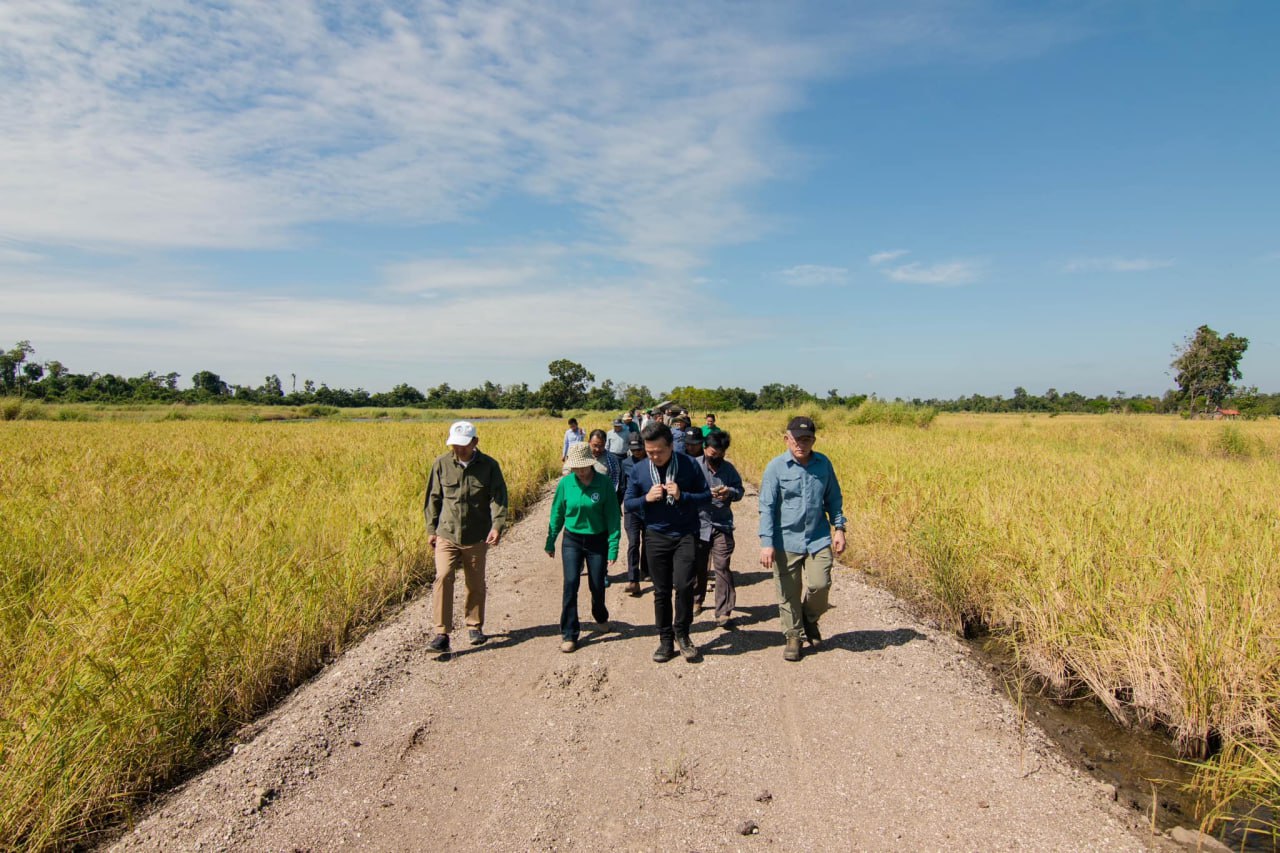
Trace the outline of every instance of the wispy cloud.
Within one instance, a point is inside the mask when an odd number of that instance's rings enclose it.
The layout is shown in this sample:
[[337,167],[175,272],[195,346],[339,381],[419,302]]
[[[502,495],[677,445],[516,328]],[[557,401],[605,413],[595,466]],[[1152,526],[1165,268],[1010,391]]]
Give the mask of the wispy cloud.
[[656,266],[688,267],[708,246],[757,234],[760,224],[738,197],[741,190],[766,178],[783,154],[762,129],[799,101],[802,83],[838,60],[833,40],[805,44],[767,24],[772,15],[711,14],[674,5],[649,16],[611,3],[589,4],[572,13],[531,1],[498,5],[425,2],[412,13],[393,3],[362,4],[359,13],[317,3],[125,4],[106,15],[76,3],[12,0],[0,23],[0,231],[24,240],[116,245],[253,247],[293,242],[297,228],[319,221],[443,222],[464,219],[504,193],[520,193],[579,208],[585,225],[623,254]]
[[[320,297],[206,290],[167,281],[141,286],[32,273],[0,280],[0,298],[6,306],[6,319],[49,354],[56,354],[43,342],[58,341],[56,356],[75,369],[145,370],[160,366],[187,372],[210,367],[232,380],[258,382],[263,370],[287,370],[291,364],[330,365],[317,379],[368,387],[370,368],[390,366],[397,377],[448,370],[451,383],[504,375],[487,372],[491,366],[544,362],[570,352],[610,363],[634,347],[612,322],[582,322],[582,306],[601,305],[636,327],[661,329],[667,350],[730,344],[746,329],[750,334],[767,336],[769,329],[739,322],[719,333],[696,318],[710,307],[687,293],[682,280],[656,278],[559,283],[539,278],[537,287],[506,289],[470,285],[431,292],[430,299],[386,291],[372,298],[365,294]],[[316,357],[317,343],[323,344],[323,357]],[[677,304],[690,310],[670,311]]]
[[792,286],[802,287],[844,285],[848,280],[848,270],[842,267],[815,265],[798,265],[780,271],[780,276],[785,283]]
[[396,293],[468,292],[474,290],[500,290],[542,284],[557,277],[555,260],[565,253],[557,246],[497,250],[490,249],[484,258],[453,257],[418,259],[388,264],[382,270],[387,289]]
[[0,265],[7,264],[29,264],[41,260],[43,256],[35,252],[9,247],[0,242]]
[[871,265],[876,266],[893,261],[907,254],[907,250],[898,249],[876,252],[869,256],[868,260]]
[[1065,264],[1063,268],[1065,272],[1143,272],[1172,267],[1176,263],[1171,259],[1157,259],[1137,257],[1128,258],[1122,257],[1112,257],[1108,258],[1082,258],[1074,259]]
[[982,266],[979,262],[968,260],[955,260],[933,264],[925,264],[914,262],[887,269],[886,274],[891,280],[899,282],[943,286],[956,286],[971,283],[979,279]]
[[897,264],[893,263],[909,255],[909,250],[898,249],[878,252],[869,256],[868,262],[887,278],[895,282],[941,286],[959,286],[977,281],[986,266],[984,262],[972,259],[956,259],[930,264],[915,261]]
[[467,218],[504,194],[521,193],[574,209],[597,239],[631,260],[663,268],[688,268],[717,244],[751,239],[767,225],[743,200],[744,190],[773,176],[773,165],[790,159],[770,127],[778,117],[801,102],[806,83],[849,63],[860,68],[942,56],[1010,56],[1060,41],[1064,30],[1045,21],[1002,22],[927,2],[903,12],[896,3],[835,17],[819,33],[802,16],[769,3],[628,4],[585,2],[567,7],[523,0],[500,3],[370,2],[349,6],[312,1],[134,2],[103,8],[70,0],[7,0],[0,17],[0,231],[21,240],[112,246],[258,247],[296,242],[298,229],[314,222],[444,222]]
[[[702,329],[683,326],[688,284],[718,246],[754,239],[771,228],[770,215],[750,203],[759,185],[797,169],[797,158],[774,128],[803,102],[810,83],[844,71],[863,72],[906,63],[1021,58],[1075,36],[1040,14],[1015,17],[929,0],[877,0],[818,19],[803,8],[752,0],[623,4],[600,0],[571,3],[366,0],[360,3],[155,0],[109,4],[62,0],[3,0],[0,13],[0,281],[7,319],[47,347],[75,340],[136,347],[143,327],[148,352],[255,364],[272,353],[367,352],[370,363],[420,364],[472,349],[479,326],[505,328],[494,357],[526,359],[563,353],[565,306],[587,298],[637,322],[672,330],[671,340],[703,340]],[[373,229],[388,223],[403,227],[451,223],[476,226],[477,242],[544,242],[537,253],[485,252],[464,240],[449,257],[384,259],[371,248],[363,256],[382,274],[358,295],[293,297],[240,287],[217,288],[213,263],[182,280],[133,285],[96,270],[64,278],[36,276],[37,260],[70,248],[106,251],[141,263],[173,248],[303,247],[328,224]],[[873,264],[890,278],[957,284],[964,270],[905,264],[893,253]],[[484,228],[511,201],[564,216],[550,238],[536,219]],[[614,324],[574,328],[575,345],[622,352]],[[847,270],[792,267],[793,279],[835,283]],[[603,277],[587,273],[597,262],[630,271]]]

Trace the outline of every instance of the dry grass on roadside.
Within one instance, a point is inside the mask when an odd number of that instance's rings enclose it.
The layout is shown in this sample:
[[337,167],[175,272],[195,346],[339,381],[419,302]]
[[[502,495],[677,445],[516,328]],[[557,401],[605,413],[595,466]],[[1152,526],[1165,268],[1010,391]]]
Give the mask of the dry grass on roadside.
[[[1280,807],[1280,521],[1275,494],[1280,478],[1280,423],[1227,424],[1152,416],[939,416],[928,428],[855,426],[845,412],[812,412],[819,423],[818,449],[832,458],[841,477],[849,523],[850,560],[958,632],[988,629],[1005,634],[1021,659],[1061,695],[1093,694],[1122,722],[1165,727],[1185,756],[1206,757],[1219,742],[1232,746],[1201,773],[1203,789],[1223,804],[1234,791]],[[767,460],[781,451],[785,414],[722,416],[735,441],[729,455],[744,473],[757,478]]]
[[[108,424],[18,422],[3,425],[5,451],[0,460],[0,758],[0,849],[36,849],[80,843],[105,821],[126,815],[133,801],[204,757],[215,735],[243,722],[309,674],[373,620],[431,577],[420,506],[429,460],[443,450],[444,425],[315,423],[293,426],[217,423]],[[536,499],[540,485],[559,468],[560,423],[548,419],[481,424],[481,447],[501,460],[517,508]]]

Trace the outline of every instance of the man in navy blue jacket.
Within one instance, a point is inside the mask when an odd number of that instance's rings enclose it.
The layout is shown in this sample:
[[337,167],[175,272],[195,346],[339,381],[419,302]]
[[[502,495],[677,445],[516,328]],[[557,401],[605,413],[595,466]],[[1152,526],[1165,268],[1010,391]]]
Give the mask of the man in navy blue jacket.
[[[701,468],[695,460],[674,450],[671,429],[662,423],[651,423],[640,432],[648,461],[634,464],[623,508],[630,513],[641,512],[644,519],[643,541],[645,558],[653,584],[655,617],[661,643],[653,655],[654,662],[666,662],[675,656],[675,646],[686,660],[693,661],[700,655],[689,636],[693,616],[694,564],[700,524],[699,509],[710,501],[710,492]],[[672,591],[676,596],[673,620]]]

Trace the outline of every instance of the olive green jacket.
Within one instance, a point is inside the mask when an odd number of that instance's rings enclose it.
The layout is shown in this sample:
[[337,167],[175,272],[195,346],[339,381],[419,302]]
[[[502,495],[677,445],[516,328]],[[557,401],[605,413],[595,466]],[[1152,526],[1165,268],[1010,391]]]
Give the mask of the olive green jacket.
[[507,521],[508,497],[506,485],[497,461],[476,449],[473,458],[464,468],[450,451],[436,458],[431,467],[424,502],[424,511],[428,536],[437,535],[460,546],[472,545],[484,540],[492,529],[502,530]]

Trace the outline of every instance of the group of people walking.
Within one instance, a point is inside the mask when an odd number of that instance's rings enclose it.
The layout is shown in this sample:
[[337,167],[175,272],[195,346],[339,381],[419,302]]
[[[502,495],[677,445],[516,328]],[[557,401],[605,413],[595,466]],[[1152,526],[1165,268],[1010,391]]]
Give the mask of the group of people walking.
[[[563,579],[560,627],[562,652],[575,652],[581,637],[578,597],[585,569],[596,631],[611,630],[605,592],[609,585],[609,568],[619,560],[622,530],[627,530],[627,594],[639,597],[644,576],[651,580],[659,645],[651,657],[658,663],[680,656],[693,662],[701,656],[689,633],[713,580],[715,620],[720,627],[731,628],[737,592],[730,564],[735,548],[733,504],[745,495],[741,476],[725,457],[732,439],[708,413],[703,427],[694,428],[686,411],[630,412],[615,419],[610,430],[582,431],[574,418],[569,421],[562,448],[564,472],[556,487],[544,551],[554,560],[559,540]],[[822,642],[818,621],[827,608],[833,560],[845,547],[842,493],[829,459],[813,450],[817,432],[811,418],[792,418],[784,435],[786,450],[767,465],[760,488],[760,564],[774,573],[785,643],[784,659],[800,661],[805,640],[814,648]],[[449,651],[454,578],[461,567],[467,588],[465,621],[472,646],[484,643],[484,555],[498,541],[507,517],[506,487],[497,462],[479,451],[475,426],[463,420],[450,427],[448,452],[435,459],[429,475],[424,510],[430,544],[435,548],[437,576],[433,589],[435,632],[429,644],[434,651]]]

